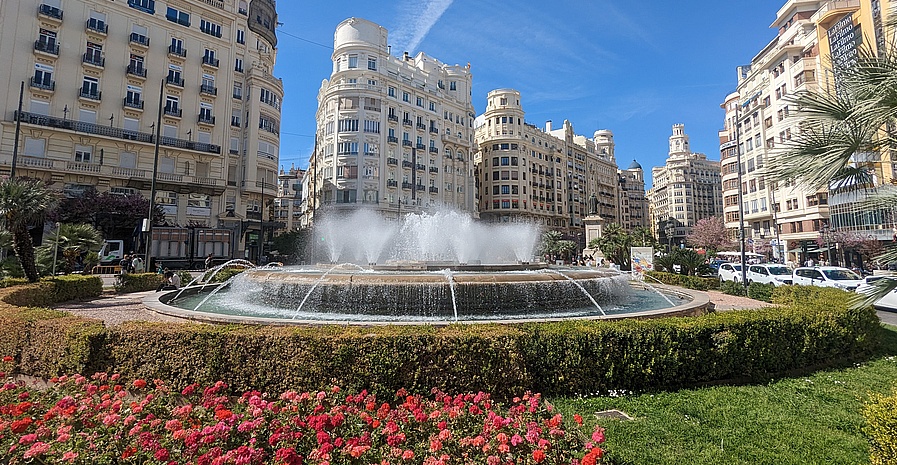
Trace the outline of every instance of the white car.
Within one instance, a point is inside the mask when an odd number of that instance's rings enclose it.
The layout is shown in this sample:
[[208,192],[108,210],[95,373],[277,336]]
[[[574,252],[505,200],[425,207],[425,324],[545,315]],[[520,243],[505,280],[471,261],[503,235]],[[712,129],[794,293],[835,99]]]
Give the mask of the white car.
[[820,267],[803,267],[795,269],[792,275],[792,281],[794,285],[807,285],[823,287],[832,287],[850,291],[856,290],[859,285],[864,283],[863,278],[851,270],[845,268],[829,266],[822,266]]
[[724,263],[719,266],[718,275],[720,282],[726,281],[741,282],[742,276],[742,269],[741,264],[729,263]]
[[748,283],[755,283],[772,284],[776,286],[788,285],[792,284],[792,272],[787,266],[779,264],[761,264],[757,265],[749,265],[747,275]]
[[[897,311],[897,289],[894,289],[883,297],[876,301],[873,305],[877,310]],[[865,278],[864,283],[859,286],[856,290],[857,293],[867,294],[873,290],[874,288],[872,284],[876,281],[888,277],[884,276],[870,276]],[[892,279],[897,279],[897,277],[889,277]]]

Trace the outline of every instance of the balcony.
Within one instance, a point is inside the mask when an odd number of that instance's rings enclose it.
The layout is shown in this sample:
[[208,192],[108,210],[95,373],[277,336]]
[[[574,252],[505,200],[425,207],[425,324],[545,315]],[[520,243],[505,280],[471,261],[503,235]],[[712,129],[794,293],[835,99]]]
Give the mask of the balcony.
[[417,170],[422,171],[426,171],[427,168],[426,165],[421,164],[417,164],[416,167]]
[[393,179],[390,179],[386,181],[387,188],[388,187],[393,188],[397,187],[398,183],[397,181]]
[[187,49],[179,46],[173,45],[170,45],[168,50],[168,54],[171,55],[183,58],[186,58],[187,54]]
[[387,158],[387,163],[388,165],[392,165],[394,166],[398,164],[398,160],[395,158]]
[[413,188],[413,184],[409,182],[402,182],[402,189],[404,189],[409,190]]
[[406,140],[402,140],[402,145],[404,146],[411,147],[413,144],[411,140],[407,140],[406,138]]
[[204,56],[203,59],[202,64],[210,67],[217,68],[219,67],[219,64],[220,60],[216,58],[209,56]]
[[47,54],[54,56],[59,56],[59,45],[55,41],[51,42],[38,40],[34,44],[34,51]]
[[407,160],[403,160],[402,163],[403,168],[411,168],[414,166],[412,162]]
[[55,90],[55,81],[49,81],[32,78],[30,82],[30,87],[34,89],[51,92]]
[[101,53],[97,52],[88,52],[82,55],[82,63],[85,64],[101,68],[104,67],[105,60]]
[[139,99],[133,99],[123,98],[123,106],[127,108],[142,110],[144,109],[144,101]]
[[439,170],[439,168],[434,166],[429,168],[429,172],[433,174],[438,174]]
[[200,93],[208,95],[215,96],[217,95],[217,87],[211,85],[203,84],[200,88]]
[[[107,126],[75,121],[27,112],[14,112],[15,119],[20,121],[24,124],[29,124],[42,127],[55,128],[119,139],[147,143],[155,143],[155,137],[151,134]],[[161,137],[160,145],[170,147],[200,151],[200,152],[221,154],[220,146],[168,137]]]
[[101,101],[101,91],[83,88],[79,88],[79,97],[82,98],[97,101]]
[[409,119],[403,119],[402,123],[406,126],[411,126],[413,125],[413,121]]
[[438,134],[439,132],[438,128],[436,127],[429,127],[428,131],[433,134]]
[[416,125],[419,130],[425,130],[427,129],[427,125],[423,123],[417,123]]
[[90,18],[86,23],[86,29],[91,32],[97,33],[103,35],[107,35],[108,31],[108,25],[105,24],[105,22],[94,18]]
[[417,191],[425,191],[427,187],[421,184],[417,184],[415,187]]
[[146,79],[146,69],[141,65],[132,65],[127,65],[127,74]]
[[165,106],[164,110],[164,114],[167,116],[181,118],[182,116],[182,110],[176,107]]
[[61,9],[45,4],[41,4],[38,10],[38,14],[42,17],[61,22],[63,18],[63,13]]
[[236,128],[240,128],[241,127],[240,120],[239,118],[232,117],[231,122],[231,126]]
[[201,113],[198,116],[198,124],[214,125],[215,123],[215,117],[209,114]]
[[134,45],[136,45],[145,48],[149,47],[150,42],[149,38],[143,35],[136,33],[131,33],[129,38],[129,42]]
[[393,122],[397,122],[398,120],[398,116],[393,114],[389,114],[391,115],[388,115],[388,120]]
[[425,150],[426,148],[426,146],[422,143],[418,142],[416,145],[416,149],[419,150]]
[[395,136],[388,136],[387,139],[389,143],[398,143],[398,138]]
[[438,194],[438,188],[434,186],[430,186],[429,189],[429,193],[434,194]]
[[184,82],[183,78],[176,76],[170,75],[166,77],[166,84],[167,84],[183,88],[184,86]]
[[439,151],[437,147],[433,146],[430,146],[428,149],[429,152],[434,154],[438,154]]

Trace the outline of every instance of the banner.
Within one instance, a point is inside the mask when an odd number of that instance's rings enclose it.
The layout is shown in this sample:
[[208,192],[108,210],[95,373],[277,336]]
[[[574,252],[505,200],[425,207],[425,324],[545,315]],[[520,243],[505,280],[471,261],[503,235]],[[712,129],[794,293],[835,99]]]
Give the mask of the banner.
[[631,252],[632,270],[634,274],[642,275],[646,272],[654,270],[653,264],[654,250],[652,247],[631,247]]

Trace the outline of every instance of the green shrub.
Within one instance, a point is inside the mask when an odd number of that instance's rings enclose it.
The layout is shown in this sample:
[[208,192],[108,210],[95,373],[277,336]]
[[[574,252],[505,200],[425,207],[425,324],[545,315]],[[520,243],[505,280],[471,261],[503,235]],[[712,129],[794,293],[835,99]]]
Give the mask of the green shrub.
[[61,302],[96,298],[102,294],[102,278],[94,276],[67,275],[45,278],[34,284],[18,286],[11,289],[4,299],[7,303],[21,307],[48,307]]
[[897,463],[897,388],[894,392],[891,396],[875,395],[864,407],[863,414],[866,420],[864,431],[871,443],[871,465],[883,465]]
[[755,283],[749,283],[747,294],[749,298],[766,302],[771,302],[773,293],[776,285],[764,283]]
[[27,284],[28,280],[25,278],[12,278],[8,277],[6,278],[0,278],[0,288],[5,288],[20,285]]
[[219,283],[224,282],[228,280],[232,277],[241,273],[247,269],[240,267],[232,267],[230,268],[225,268],[221,270],[212,278],[211,278],[210,282],[215,283]]
[[118,293],[128,293],[150,291],[156,290],[162,282],[163,276],[157,273],[128,273],[119,276],[115,285],[115,291]]
[[744,296],[746,295],[744,287],[742,283],[731,281],[722,281],[719,285],[719,289],[724,293],[728,295],[740,296]]
[[192,274],[189,271],[185,270],[178,270],[174,272],[177,273],[181,280],[181,285],[184,286],[188,285],[194,278]]
[[715,278],[706,278],[663,272],[653,271],[646,274],[656,279],[664,284],[671,285],[702,291],[710,290],[719,288],[719,281]]

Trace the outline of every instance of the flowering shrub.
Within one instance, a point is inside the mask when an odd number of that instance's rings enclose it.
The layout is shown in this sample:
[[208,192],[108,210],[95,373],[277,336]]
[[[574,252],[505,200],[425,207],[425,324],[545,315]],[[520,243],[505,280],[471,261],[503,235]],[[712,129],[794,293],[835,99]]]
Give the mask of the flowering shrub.
[[459,464],[560,464],[589,465],[601,462],[604,431],[597,426],[587,436],[579,414],[568,425],[539,394],[525,394],[504,408],[496,404],[487,393],[451,395],[434,390],[430,399],[398,391],[392,403],[380,400],[372,393],[345,394],[337,387],[318,392],[286,392],[274,398],[259,392],[247,392],[237,398],[223,395],[227,387],[222,381],[205,388],[192,385],[177,393],[160,381],[149,382],[139,379],[127,384],[118,376],[101,373],[89,378],[77,375],[52,379],[49,389],[39,390],[11,381],[0,387],[0,455],[11,464],[33,463],[109,464],[113,463],[222,465],[231,464],[335,465],[340,464],[417,464],[436,465]]

